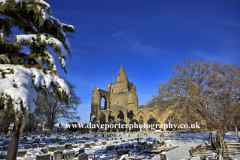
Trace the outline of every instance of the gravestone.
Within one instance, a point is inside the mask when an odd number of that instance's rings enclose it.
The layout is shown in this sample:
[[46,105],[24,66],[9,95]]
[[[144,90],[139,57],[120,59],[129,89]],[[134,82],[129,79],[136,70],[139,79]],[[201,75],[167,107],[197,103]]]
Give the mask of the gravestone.
[[144,146],[144,149],[148,149],[148,145],[146,143]]
[[80,148],[79,151],[79,155],[82,153],[84,153],[84,148]]
[[107,146],[106,149],[107,151],[111,151],[115,148],[114,147],[112,144],[111,146]]
[[[8,147],[10,146],[6,145],[4,147],[3,145],[3,150],[6,151],[8,151]],[[23,148],[26,149],[30,149],[28,148]]]
[[55,151],[54,150],[53,156],[53,160],[62,160],[63,156],[63,151],[59,150]]
[[46,147],[46,143],[40,143],[39,146],[40,148],[45,147]]
[[46,147],[44,148],[42,148],[41,151],[43,153],[48,153],[48,148]]
[[32,148],[38,148],[38,143],[33,143],[32,146]]
[[73,148],[72,144],[68,143],[70,144],[65,144],[65,149],[72,150]]
[[88,160],[88,154],[84,153],[82,153],[78,156],[78,160]]
[[130,146],[131,149],[134,149],[134,145],[132,143]]
[[117,156],[118,158],[122,156],[124,154],[124,150],[118,150],[117,152]]
[[57,150],[57,146],[48,146],[48,151],[53,152]]
[[106,141],[102,141],[102,145],[106,145]]
[[73,148],[78,148],[80,146],[77,144],[72,144]]
[[136,146],[136,148],[135,152],[140,152],[140,146]]
[[31,147],[31,145],[30,144],[26,144],[25,146],[24,144],[24,149],[30,149]]
[[51,160],[51,155],[49,154],[43,154],[39,155],[36,155],[36,160]]
[[64,145],[66,143],[64,141],[60,141],[59,140],[58,145]]
[[85,142],[84,147],[90,148],[92,146],[88,143],[86,143]]
[[65,145],[57,145],[57,150],[65,150]]
[[18,150],[18,152],[17,156],[24,157],[26,155],[27,151],[28,150],[23,150],[25,149],[21,150]]
[[160,160],[166,160],[166,152],[162,152],[160,155]]
[[96,146],[96,143],[90,143],[91,146]]
[[148,144],[148,149],[152,149],[152,144]]
[[69,151],[64,154],[64,159],[74,159],[75,157],[75,151]]

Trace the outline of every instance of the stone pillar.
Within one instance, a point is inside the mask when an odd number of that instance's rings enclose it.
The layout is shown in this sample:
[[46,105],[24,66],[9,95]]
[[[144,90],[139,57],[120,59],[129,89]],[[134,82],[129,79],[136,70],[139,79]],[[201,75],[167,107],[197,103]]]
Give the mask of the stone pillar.
[[108,119],[109,113],[107,114],[106,112],[105,117],[105,122],[108,122]]
[[124,116],[124,120],[127,124],[127,119],[128,119],[127,115],[127,111],[125,111],[123,112]]

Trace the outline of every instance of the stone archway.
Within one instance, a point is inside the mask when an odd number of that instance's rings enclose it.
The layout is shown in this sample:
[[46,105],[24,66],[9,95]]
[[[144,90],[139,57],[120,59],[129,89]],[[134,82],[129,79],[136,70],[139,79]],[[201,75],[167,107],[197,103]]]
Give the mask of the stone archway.
[[100,115],[99,120],[100,118],[100,124],[105,124],[106,122],[106,117],[104,113],[102,112]]
[[151,118],[156,118],[154,113],[152,112],[154,111],[149,111],[147,115],[147,120],[149,120]]
[[101,110],[106,110],[107,108],[108,100],[106,95],[102,95],[104,96],[101,96],[101,104],[100,102],[101,106]]
[[124,120],[124,114],[122,110],[119,110],[116,115],[116,119],[117,121],[122,120]]
[[136,119],[136,118],[132,110],[131,111],[127,113],[128,120],[127,118],[128,122],[126,123],[129,123],[132,119]]
[[142,122],[143,120],[143,124],[144,124],[146,120],[145,119],[145,115],[141,112],[139,112],[137,116],[138,123],[140,121],[140,117]]
[[173,112],[174,114],[173,110],[170,109],[166,111],[165,118],[165,123],[169,123],[167,122],[171,121],[172,117]]

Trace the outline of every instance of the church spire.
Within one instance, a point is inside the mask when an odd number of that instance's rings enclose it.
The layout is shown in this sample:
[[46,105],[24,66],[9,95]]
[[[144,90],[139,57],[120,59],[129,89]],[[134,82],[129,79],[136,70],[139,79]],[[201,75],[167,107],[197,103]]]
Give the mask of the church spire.
[[127,81],[128,81],[128,76],[127,76],[123,67],[121,63],[121,67],[118,74],[117,79],[116,77],[116,82]]

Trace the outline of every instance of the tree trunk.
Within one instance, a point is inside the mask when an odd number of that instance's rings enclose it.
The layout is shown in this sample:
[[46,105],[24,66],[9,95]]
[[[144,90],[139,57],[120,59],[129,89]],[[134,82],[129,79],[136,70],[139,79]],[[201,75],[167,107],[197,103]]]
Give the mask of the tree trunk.
[[6,155],[6,160],[16,160],[18,149],[19,141],[21,133],[22,123],[19,123],[17,129],[14,123],[14,126],[12,131],[11,140],[8,148],[7,157]]
[[216,148],[220,148],[221,146],[221,142],[223,131],[224,130],[217,130],[216,144]]

